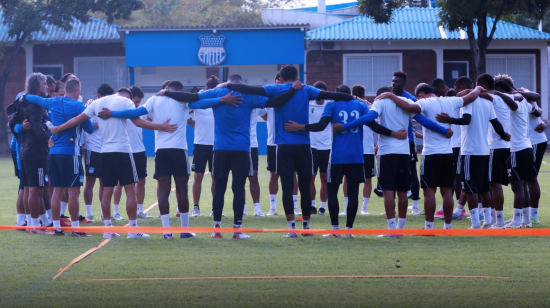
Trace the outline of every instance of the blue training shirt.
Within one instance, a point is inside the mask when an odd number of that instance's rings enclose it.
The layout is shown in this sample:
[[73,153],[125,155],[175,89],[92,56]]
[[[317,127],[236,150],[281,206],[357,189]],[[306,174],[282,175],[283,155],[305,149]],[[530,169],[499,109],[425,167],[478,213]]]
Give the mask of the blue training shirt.
[[[48,110],[50,114],[50,120],[54,126],[58,126],[79,115],[85,110],[84,104],[78,101],[68,97],[42,98],[42,97],[28,94],[25,98],[28,101]],[[63,154],[80,156],[80,146],[82,134],[82,129],[89,133],[93,133],[93,125],[90,119],[88,119],[80,125],[62,132],[53,136],[54,147],[50,149],[50,154]],[[69,141],[72,137],[73,142]]]
[[213,89],[199,93],[200,100],[220,97],[224,96],[230,92],[233,92],[233,95],[242,95],[243,100],[240,105],[236,107],[225,104],[220,104],[212,107],[214,116],[214,150],[241,151],[250,152],[250,123],[251,113],[254,108],[264,108],[268,98],[263,96],[244,94],[224,88]]
[[[275,108],[275,117],[274,121],[275,125],[275,144],[310,144],[309,132],[305,131],[291,132],[284,130],[284,124],[289,122],[291,120],[303,124],[309,124],[309,101],[317,99],[321,90],[311,86],[305,85],[302,89],[298,90],[288,102],[283,107]],[[292,87],[292,83],[284,83],[286,84],[270,85],[263,86],[266,92],[268,97],[274,97],[288,90]]]
[[[364,164],[363,149],[363,131],[362,127],[356,127],[337,134],[333,134],[330,164]],[[332,124],[340,123],[344,124],[353,121],[366,114],[369,110],[366,104],[358,100],[353,100],[349,101],[333,101],[326,104],[322,117],[332,117]]]

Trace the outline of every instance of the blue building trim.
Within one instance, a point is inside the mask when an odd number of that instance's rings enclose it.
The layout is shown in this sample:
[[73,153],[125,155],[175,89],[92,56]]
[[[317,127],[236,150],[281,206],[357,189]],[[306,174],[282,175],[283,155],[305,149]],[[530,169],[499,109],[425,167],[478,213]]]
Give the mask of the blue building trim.
[[135,72],[134,67],[130,67],[128,68],[129,70],[129,85],[132,86],[135,84]]

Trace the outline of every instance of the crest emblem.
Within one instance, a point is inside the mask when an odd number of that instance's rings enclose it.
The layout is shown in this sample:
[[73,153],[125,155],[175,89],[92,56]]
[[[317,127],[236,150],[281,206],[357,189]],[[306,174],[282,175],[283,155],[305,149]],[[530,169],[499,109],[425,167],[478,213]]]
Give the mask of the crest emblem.
[[198,54],[198,58],[200,62],[211,67],[213,67],[222,63],[223,63],[226,58],[226,52],[223,45],[226,37],[222,35],[218,36],[212,34],[208,36],[201,35],[199,38],[201,45]]

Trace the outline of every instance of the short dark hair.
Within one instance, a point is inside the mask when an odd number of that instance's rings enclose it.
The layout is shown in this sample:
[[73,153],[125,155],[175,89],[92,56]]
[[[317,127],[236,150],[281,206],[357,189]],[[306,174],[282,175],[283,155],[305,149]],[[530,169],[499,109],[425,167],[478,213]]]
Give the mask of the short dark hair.
[[170,82],[170,80],[168,80],[164,81],[161,85],[161,89],[165,89]]
[[280,79],[281,78],[281,74],[279,73],[277,73],[275,77],[275,79],[276,81]]
[[60,80],[61,82],[66,83],[70,76],[73,75],[74,77],[74,74],[72,73],[68,73],[64,74]]
[[454,89],[450,89],[446,92],[445,96],[452,97],[456,96],[457,93],[456,92]]
[[69,79],[65,84],[65,92],[71,93],[75,91],[77,89],[81,87],[81,84],[79,80],[75,79]]
[[401,71],[398,71],[394,72],[393,76],[399,77],[403,79],[406,83],[407,79],[407,74],[405,72]]
[[349,94],[351,94],[351,90],[347,85],[341,84],[343,85],[339,85],[336,89],[336,92],[344,93]]
[[434,88],[429,85],[425,83],[419,83],[415,89],[415,95],[417,96],[421,93],[427,94],[431,94],[434,93]]
[[376,95],[378,96],[382,94],[382,93],[391,92],[392,92],[391,88],[387,87],[388,86],[385,86],[381,87],[377,90]]
[[498,89],[502,89],[506,91],[504,92],[508,92],[513,91],[513,88],[511,87],[509,83],[504,80],[499,80],[495,82],[494,87]]
[[365,87],[362,85],[361,85],[358,84],[353,86],[351,91],[352,95],[356,96],[360,98],[363,98],[365,95],[365,91],[366,93]]
[[56,81],[52,76],[48,75],[46,75],[46,81],[48,86],[54,85],[56,82]]
[[292,81],[296,80],[298,76],[298,72],[296,68],[294,66],[290,65],[286,65],[281,68],[280,73],[282,80],[286,82],[287,81]]
[[55,90],[54,88],[54,92],[56,92],[56,93],[60,91],[60,89],[64,89],[65,88],[65,84],[64,83],[60,81],[56,81],[55,86],[56,84]]
[[471,79],[469,77],[465,76],[460,76],[455,82],[455,87],[457,86],[461,86],[465,88],[470,89],[473,87],[473,83]]
[[237,74],[233,74],[228,77],[228,82],[231,83],[236,83],[238,84],[242,83],[242,78],[241,76]]
[[196,93],[200,92],[200,89],[198,87],[194,87],[191,89],[191,93]]
[[494,79],[490,74],[485,73],[480,75],[479,75],[476,81],[477,83],[486,85],[488,88],[488,90],[493,90],[495,82]]
[[129,95],[131,100],[133,100],[133,95],[131,91],[128,88],[122,87],[117,90],[117,93],[122,93],[127,94]]
[[502,80],[506,82],[507,82],[510,87],[514,88],[514,82],[511,76],[510,76],[506,74],[498,74],[500,75],[496,75],[494,79],[496,81]]
[[217,76],[213,75],[206,81],[206,88],[208,89],[212,89],[216,87],[219,83],[219,78]]
[[100,96],[101,97],[108,96],[114,94],[114,90],[109,84],[103,83],[98,87],[97,92]]
[[318,88],[316,89],[321,89],[325,91],[329,90],[328,89],[327,86],[325,82],[318,80],[320,81],[316,81],[313,85],[313,87]]
[[182,91],[184,87],[183,86],[182,82],[176,80],[172,80],[167,84],[166,89],[170,88],[178,91]]
[[431,87],[438,87],[442,85],[446,85],[445,81],[443,79],[439,78],[434,78],[436,79],[433,79],[431,83]]
[[140,86],[138,85],[132,85],[129,89],[132,93],[133,97],[138,97],[142,99],[144,98],[144,92]]

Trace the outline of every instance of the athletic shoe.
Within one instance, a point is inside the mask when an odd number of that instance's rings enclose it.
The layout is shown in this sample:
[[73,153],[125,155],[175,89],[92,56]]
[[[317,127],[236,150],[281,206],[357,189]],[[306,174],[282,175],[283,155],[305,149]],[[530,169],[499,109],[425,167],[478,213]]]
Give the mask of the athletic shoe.
[[245,234],[241,232],[242,233],[234,233],[232,238],[235,239],[251,239],[251,236]]
[[297,238],[298,236],[298,234],[297,233],[289,232],[283,235],[285,236],[283,237],[288,238]]
[[420,210],[419,214],[421,215],[425,215],[425,210],[423,209],[424,210]]
[[191,217],[200,217],[201,215],[199,206],[194,206],[193,208]]
[[[18,232],[25,232],[26,229],[25,228],[22,228],[18,229],[14,229]],[[23,225],[17,227],[26,227],[27,225],[26,221]]]
[[373,192],[379,197],[383,197],[383,191],[379,190],[377,189],[379,188],[375,188],[374,190],[373,188]]
[[298,208],[294,208],[294,214],[297,215],[302,215],[302,213]]
[[420,212],[418,208],[413,207],[411,210],[411,213],[409,214],[414,215],[420,215]]
[[79,222],[82,223],[92,223],[92,221],[81,215],[79,215]]
[[413,205],[409,206],[408,205],[407,210],[412,210],[413,206],[411,206]]
[[345,209],[338,215],[341,216],[346,216],[347,214],[347,210]]
[[140,219],[149,219],[153,217],[151,216],[149,216],[142,212],[141,212],[137,214],[137,218]]
[[325,215],[325,210],[326,212],[325,208],[319,208],[318,211],[318,215]]
[[124,220],[123,216],[122,218],[120,214],[121,213],[117,213],[113,215],[112,215],[111,219],[116,221],[120,221]]
[[311,210],[311,214],[317,214],[317,210],[316,207],[312,207]]
[[346,238],[355,238],[355,235],[351,234],[345,234],[341,237]]
[[71,226],[71,222],[70,221],[66,221],[60,220],[60,226],[62,227],[66,226],[69,227]]
[[103,236],[103,238],[107,239],[111,239],[115,237],[120,237],[120,234],[116,233],[104,233]]
[[213,232],[211,236],[213,238],[222,238],[222,233],[218,232]]
[[537,218],[530,218],[530,222],[534,224],[539,224],[539,219]]
[[[213,211],[212,209],[210,215],[210,216],[214,216]],[[222,213],[222,217],[226,217],[226,215]],[[180,215],[176,216],[179,217],[179,216]],[[179,212],[178,213],[179,215]]]
[[379,235],[376,237],[381,238],[399,238],[404,236],[402,235],[392,235],[382,234],[384,235]]
[[54,236],[64,236],[67,234],[62,230],[54,230],[53,235]]
[[40,229],[32,229],[30,232],[30,233],[35,234],[40,234],[51,235],[52,233],[46,230]]
[[361,211],[361,215],[370,215],[370,214],[367,210],[366,208],[362,208]]
[[[316,234],[305,233],[302,233],[301,236],[306,237],[312,237]],[[308,229],[303,229],[306,230],[310,230]]]
[[190,233],[182,233],[180,234],[180,238],[192,238],[196,237],[196,234],[194,233],[188,232]]
[[245,204],[243,211],[243,216],[248,216],[247,210],[247,206]]
[[483,224],[482,228],[485,229],[491,229],[492,227],[492,225],[490,224]]
[[339,238],[342,236],[339,234],[326,234],[324,235],[323,236],[323,237],[328,238]]
[[87,215],[86,218],[87,219],[92,222],[95,222],[94,215]]
[[437,218],[444,218],[444,214],[443,210],[439,210],[435,212],[434,217]]
[[256,217],[265,217],[266,215],[260,210],[256,211],[254,213],[255,218]]
[[467,229],[481,229],[481,226],[471,226]]
[[491,229],[503,229],[506,227],[502,226],[498,226],[497,224],[493,224],[491,227]]
[[453,220],[462,220],[463,215],[459,215],[453,214],[452,217]]
[[180,217],[180,212],[178,211],[177,210],[176,217]]
[[71,231],[71,236],[74,237],[90,237],[93,236],[84,232],[77,232],[73,231],[72,233]]
[[174,239],[174,237],[172,233],[168,234],[165,234],[163,235],[163,239]]
[[527,223],[529,224],[524,224],[523,222],[520,224],[521,228],[533,228],[532,222]]
[[277,210],[275,209],[270,209],[267,214],[267,216],[274,216],[278,215]]
[[522,227],[520,223],[519,225],[515,224],[512,220],[511,222],[505,224],[504,228],[507,229],[518,229]]
[[127,238],[149,238],[151,237],[147,234],[143,233],[128,233]]
[[71,220],[69,219],[71,218],[63,214],[61,215],[60,216],[60,221],[64,221],[70,223]]

